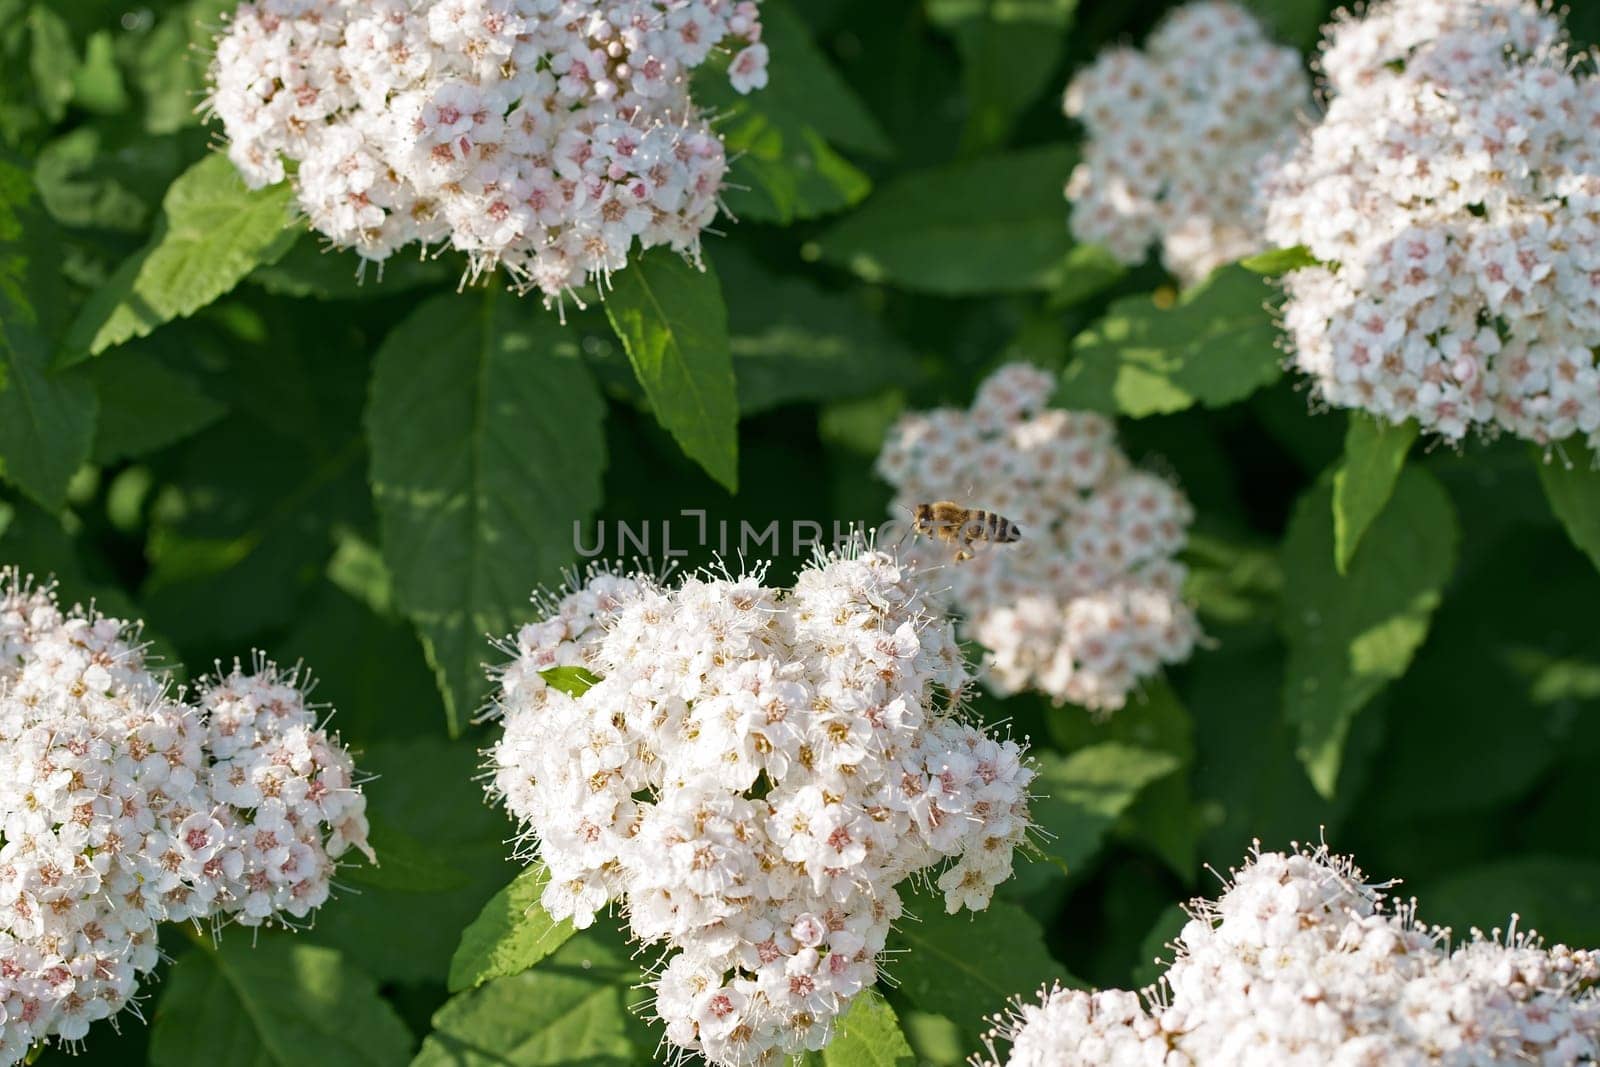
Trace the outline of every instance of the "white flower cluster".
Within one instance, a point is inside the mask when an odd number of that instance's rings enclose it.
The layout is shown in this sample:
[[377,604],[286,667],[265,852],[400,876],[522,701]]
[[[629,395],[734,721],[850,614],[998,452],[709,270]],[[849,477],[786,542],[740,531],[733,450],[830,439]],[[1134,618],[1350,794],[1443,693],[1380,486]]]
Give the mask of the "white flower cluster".
[[1278,247],[1305,246],[1321,264],[1287,274],[1285,318],[1295,361],[1329,404],[1364,409],[1389,423],[1414,418],[1426,429],[1455,442],[1471,429],[1502,430],[1543,444],[1581,432],[1600,445],[1600,374],[1593,351],[1600,345],[1600,122],[1600,82],[1572,62],[1558,18],[1535,0],[1383,0],[1359,17],[1344,15],[1327,29],[1322,62],[1327,113],[1263,185],[1269,240]]
[[688,96],[689,73],[725,44],[738,47],[727,73],[740,93],[766,84],[767,53],[754,0],[257,0],[241,4],[217,46],[208,105],[223,122],[231,158],[252,187],[281,181],[291,159],[299,204],[318,232],[380,263],[403,245],[448,243],[468,253],[474,272],[503,265],[518,284],[553,297],[625,266],[631,248],[666,245],[690,257],[698,256],[700,232],[714,219],[727,165],[723,143]]
[[[667,952],[651,984],[669,1041],[718,1065],[779,1064],[790,1053],[822,1047],[853,997],[874,983],[890,927],[901,914],[900,883],[934,869],[948,909],[985,909],[1027,831],[1029,770],[1022,747],[959,721],[957,707],[967,675],[952,629],[890,555],[856,550],[815,560],[788,591],[767,587],[760,576],[690,578],[672,589],[645,577],[596,576],[521,631],[498,698],[505,734],[491,751],[495,790],[534,841],[551,877],[541,899],[548,913],[586,927],[609,901],[624,908],[633,937]],[[547,681],[543,670],[579,666],[599,679],[577,697]]]
[[[1509,932],[1504,940],[1479,934],[1452,948],[1447,931],[1418,924],[1413,905],[1392,906],[1349,860],[1320,849],[1255,854],[1216,902],[1196,901],[1175,947],[1178,955],[1159,984],[1138,994],[1122,991],[1085,992],[1056,989],[998,1019],[986,1064],[1022,1067],[1481,1067],[1524,1063],[1560,1067],[1600,1061],[1600,956]],[[993,1041],[1011,1042],[1010,1056],[1000,1059]]]
[[94,1021],[115,1016],[136,994],[140,977],[158,963],[156,924],[165,921],[239,922],[250,926],[305,918],[327,898],[336,858],[352,844],[371,858],[361,793],[347,751],[317,725],[294,678],[265,663],[202,684],[198,705],[174,695],[169,679],[147,666],[133,626],[81,610],[62,612],[50,587],[32,587],[12,570],[0,575],[0,1066],[18,1063],[41,1041],[81,1041]]
[[1143,52],[1128,46],[1109,49],[1073,79],[1064,96],[1065,113],[1086,125],[1087,141],[1066,190],[1073,205],[1071,228],[1078,241],[1101,245],[1126,264],[1142,263],[1152,243],[1161,245],[1164,265],[1186,284],[1201,280],[1216,267],[1264,249],[1260,216],[1252,194],[1260,162],[1294,136],[1299,114],[1310,103],[1310,86],[1297,50],[1275,44],[1250,12],[1227,0],[1199,0],[1176,9],[1154,29]]
[[964,618],[963,633],[985,647],[984,679],[1002,695],[1030,688],[1101,712],[1118,709],[1141,680],[1191,654],[1199,633],[1196,617],[1181,596],[1186,569],[1172,557],[1184,546],[1193,511],[1181,491],[1155,475],[1135,470],[1117,446],[1114,423],[1099,414],[1052,409],[1046,405],[1056,385],[1052,376],[1025,363],[1002,366],[982,384],[970,410],[942,409],[905,415],[889,432],[876,468],[895,488],[897,509],[954,497],[1003,516],[1021,527],[1021,543],[975,548],[974,558],[952,564],[952,547],[928,539],[908,548],[907,555],[947,590]]

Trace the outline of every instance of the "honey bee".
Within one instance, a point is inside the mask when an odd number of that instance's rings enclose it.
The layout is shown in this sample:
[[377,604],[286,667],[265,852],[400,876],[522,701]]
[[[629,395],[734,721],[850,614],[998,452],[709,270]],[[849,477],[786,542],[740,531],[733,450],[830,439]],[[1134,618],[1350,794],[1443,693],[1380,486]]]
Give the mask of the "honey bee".
[[1021,539],[1021,530],[1012,521],[994,513],[978,509],[971,509],[947,500],[917,505],[913,510],[913,528],[916,533],[930,536],[947,544],[960,545],[955,557],[957,562],[972,558],[971,546],[976,542],[1011,543]]

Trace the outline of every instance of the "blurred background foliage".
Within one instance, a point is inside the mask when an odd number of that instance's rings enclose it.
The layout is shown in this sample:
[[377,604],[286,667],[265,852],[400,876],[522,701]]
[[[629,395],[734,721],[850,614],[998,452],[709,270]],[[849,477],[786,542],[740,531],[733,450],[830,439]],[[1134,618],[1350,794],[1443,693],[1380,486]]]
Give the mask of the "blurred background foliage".
[[[1076,150],[1058,98],[1069,74],[1108,43],[1140,40],[1169,5],[1161,0],[766,0],[773,84],[746,102],[703,89],[739,159],[709,259],[722,296],[689,278],[684,315],[725,316],[739,409],[737,454],[647,401],[601,303],[556,314],[492,288],[458,290],[459,260],[391,261],[381,283],[300,231],[249,233],[249,214],[191,214],[169,189],[186,172],[203,199],[228,177],[191,171],[219,139],[196,115],[210,33],[230,3],[0,0],[0,139],[5,144],[0,413],[0,561],[58,579],[65,596],[146,620],[153,645],[183,675],[258,648],[309,667],[365,771],[381,868],[347,871],[345,891],[301,934],[165,940],[174,961],[136,1019],[90,1034],[87,1062],[185,1064],[227,1048],[243,1062],[300,1063],[318,1036],[348,1030],[339,1062],[534,1062],[644,1062],[656,1037],[624,1008],[637,965],[608,932],[583,934],[539,967],[451,999],[445,980],[463,928],[512,876],[509,821],[485,805],[478,774],[486,642],[526,617],[526,592],[571,564],[574,520],[658,524],[699,508],[716,524],[881,521],[890,493],[870,472],[885,427],[901,409],[966,403],[984,373],[1017,358],[1063,371],[1063,401],[1118,412],[1128,453],[1182,483],[1199,513],[1188,557],[1208,643],[1104,725],[1032,697],[976,699],[974,713],[1032,739],[1041,760],[1041,848],[985,916],[948,920],[932,901],[915,906],[884,992],[920,1061],[952,1065],[977,1049],[982,1015],[1051,978],[1118,985],[1147,979],[1188,895],[1210,892],[1251,845],[1322,839],[1420,896],[1429,921],[1501,926],[1513,910],[1550,937],[1600,945],[1600,837],[1592,790],[1600,740],[1600,577],[1545,499],[1565,491],[1579,539],[1594,472],[1545,470],[1517,443],[1415,444],[1398,478],[1334,483],[1337,467],[1383,449],[1280,373],[1263,280],[1233,267],[1173,308],[1169,280],[1153,265],[1126,271],[1068,240],[1061,189]],[[247,270],[164,288],[131,280],[185,224],[201,256],[218,231],[253,244]],[[1282,39],[1310,50],[1328,7],[1319,0],[1257,0]],[[1371,521],[1340,571],[1333,514]],[[1572,15],[1579,40],[1600,39],[1600,7]],[[634,269],[671,284],[672,265],[654,259]],[[689,548],[688,566],[709,561],[716,537]]]

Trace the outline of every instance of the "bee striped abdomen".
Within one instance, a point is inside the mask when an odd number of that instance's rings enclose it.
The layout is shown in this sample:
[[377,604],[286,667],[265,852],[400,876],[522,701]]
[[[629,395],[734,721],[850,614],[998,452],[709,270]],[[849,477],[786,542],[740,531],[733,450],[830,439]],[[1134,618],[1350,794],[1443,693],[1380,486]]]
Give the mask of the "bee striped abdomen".
[[959,561],[971,558],[972,554],[968,547],[978,542],[995,543],[1012,543],[1021,539],[1021,530],[1011,521],[995,513],[977,509],[969,509],[952,501],[940,501],[935,503],[918,505],[913,509],[914,527],[917,532],[947,543],[960,546],[955,558]]
[[985,533],[984,539],[998,543],[1010,543],[1019,540],[1021,535],[1020,530],[1014,523],[1000,515],[989,512],[981,512]]

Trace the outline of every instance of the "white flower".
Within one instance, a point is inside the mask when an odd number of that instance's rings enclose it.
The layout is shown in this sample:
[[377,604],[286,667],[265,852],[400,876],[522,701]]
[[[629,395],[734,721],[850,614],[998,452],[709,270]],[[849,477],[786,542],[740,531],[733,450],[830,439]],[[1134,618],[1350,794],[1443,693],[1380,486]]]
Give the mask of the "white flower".
[[[1195,900],[1188,907],[1191,918],[1173,946],[1177,955],[1157,985],[1140,992],[1045,990],[1039,1004],[1020,1002],[989,1036],[989,1060],[973,1060],[977,1067],[1328,1067],[1477,1067],[1489,1064],[1575,1065],[1600,1059],[1600,960],[1594,953],[1544,945],[1512,928],[1503,939],[1476,932],[1453,947],[1447,930],[1420,925],[1411,904],[1395,905],[1348,860],[1322,848],[1284,853],[1255,852],[1217,901]],[[1010,1043],[1009,1055],[1001,1057],[994,1042]]]
[[1063,99],[1066,114],[1084,123],[1087,131],[1084,153],[1067,186],[1073,235],[1080,241],[1102,245],[1128,265],[1143,262],[1152,243],[1161,245],[1163,264],[1187,284],[1200,280],[1218,266],[1262,250],[1261,217],[1251,191],[1260,162],[1293,135],[1298,113],[1310,103],[1309,85],[1296,50],[1274,44],[1251,13],[1225,0],[1199,0],[1176,9],[1155,28],[1142,52],[1129,47],[1110,48],[1073,79]]
[[52,587],[33,587],[12,570],[0,572],[0,1061],[15,1064],[40,1042],[81,1040],[93,1021],[119,1013],[158,960],[156,924],[164,921],[257,924],[303,918],[327,898],[334,858],[351,843],[371,857],[362,794],[353,783],[350,755],[317,725],[295,676],[259,661],[253,671],[203,683],[198,706],[174,693],[168,677],[147,666],[135,626],[80,610],[62,612]]
[[207,105],[223,123],[230,157],[253,188],[282,181],[292,160],[297,198],[311,225],[337,245],[380,263],[404,245],[447,243],[466,252],[474,275],[503,265],[519,287],[540,289],[549,300],[624,266],[632,249],[666,245],[697,258],[700,232],[715,218],[727,162],[722,142],[689,97],[689,75],[717,49],[729,55],[729,80],[741,94],[766,85],[768,56],[755,3],[708,0],[257,0],[241,4],[217,44]]
[[[1016,742],[992,738],[956,717],[966,675],[951,626],[894,559],[876,551],[823,557],[802,571],[792,591],[767,587],[759,575],[691,577],[672,588],[647,578],[595,575],[519,631],[497,695],[505,732],[491,752],[495,792],[532,838],[552,877],[541,901],[551,915],[586,927],[609,902],[620,905],[635,939],[664,947],[665,959],[653,983],[668,1041],[720,1065],[778,1064],[785,1055],[822,1046],[853,998],[875,981],[890,926],[900,915],[899,886],[912,876],[941,869],[947,907],[981,909],[1011,872],[1011,857],[1029,829],[1027,788],[1034,776]],[[548,682],[540,672],[579,663],[599,680],[576,698]]]
[[1050,375],[1024,363],[1001,367],[982,384],[970,410],[943,409],[906,415],[891,429],[877,463],[878,472],[895,487],[894,509],[902,516],[917,505],[952,497],[1012,519],[1022,530],[1021,543],[978,549],[971,560],[954,563],[952,549],[933,541],[919,541],[906,552],[932,586],[944,589],[963,618],[964,633],[985,647],[984,678],[999,694],[1031,689],[1102,712],[1120,708],[1140,681],[1189,656],[1200,633],[1193,612],[1180,597],[1185,571],[1172,557],[1183,548],[1193,512],[1180,490],[1152,475],[1134,470],[1116,445],[1114,425],[1100,415],[1047,408],[1055,383]]
[[1356,15],[1344,14],[1326,29],[1322,63],[1327,112],[1262,183],[1267,237],[1279,247],[1305,246],[1322,263],[1287,275],[1284,319],[1296,363],[1331,405],[1363,409],[1389,423],[1410,419],[1454,442],[1476,428],[1549,443],[1579,432],[1600,445],[1600,297],[1595,284],[1600,248],[1592,204],[1600,188],[1600,130],[1585,117],[1595,109],[1600,84],[1569,56],[1558,16],[1534,0],[1385,0]]

